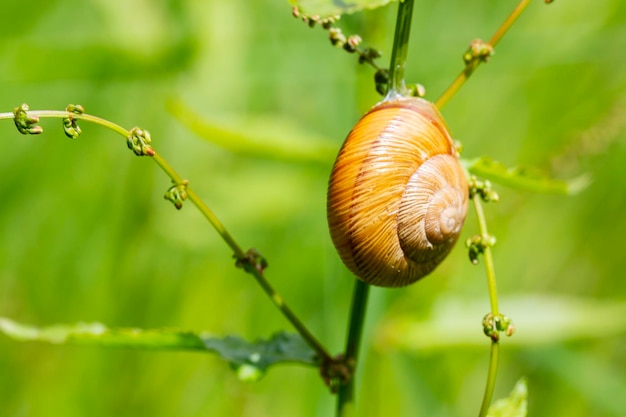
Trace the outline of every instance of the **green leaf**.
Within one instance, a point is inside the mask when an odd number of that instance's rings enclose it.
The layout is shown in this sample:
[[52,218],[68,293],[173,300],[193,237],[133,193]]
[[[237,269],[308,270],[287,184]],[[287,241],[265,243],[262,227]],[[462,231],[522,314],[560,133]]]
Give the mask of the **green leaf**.
[[486,417],[526,417],[527,413],[527,385],[526,380],[523,378],[518,381],[508,397],[497,401],[490,407]]
[[299,335],[280,332],[275,334],[268,340],[260,340],[250,343],[236,336],[230,336],[221,339],[203,337],[203,342],[206,349],[215,352],[230,363],[237,372],[239,377],[246,380],[255,380],[262,376],[268,367],[274,364],[284,362],[291,362],[314,366],[318,365],[315,352],[311,349]]
[[179,100],[172,99],[167,102],[167,110],[185,126],[202,138],[222,148],[241,155],[298,163],[303,162],[330,165],[338,152],[339,144],[330,140],[314,135],[290,121],[274,117],[270,118],[247,118],[243,120],[232,120],[228,123],[216,123],[205,119]]
[[298,7],[301,12],[308,16],[318,15],[323,18],[335,15],[349,14],[365,10],[366,9],[373,9],[384,6],[398,0],[290,0],[291,4]]
[[57,344],[72,344],[105,346],[157,350],[189,350],[215,353],[228,362],[236,370],[239,377],[246,380],[259,380],[271,365],[288,362],[312,366],[318,365],[315,353],[299,335],[280,332],[273,335],[270,339],[248,342],[238,336],[214,337],[209,334],[167,329],[149,330],[129,328],[110,329],[99,323],[80,323],[73,325],[55,325],[41,328],[22,324],[6,318],[0,318],[0,331],[13,339],[24,341],[39,341]]
[[536,169],[528,167],[515,167],[509,168],[502,164],[487,157],[482,157],[470,161],[464,160],[463,163],[470,173],[503,185],[516,189],[541,193],[564,194],[575,194],[581,191],[589,185],[590,181],[589,176],[585,174],[568,181],[551,178]]

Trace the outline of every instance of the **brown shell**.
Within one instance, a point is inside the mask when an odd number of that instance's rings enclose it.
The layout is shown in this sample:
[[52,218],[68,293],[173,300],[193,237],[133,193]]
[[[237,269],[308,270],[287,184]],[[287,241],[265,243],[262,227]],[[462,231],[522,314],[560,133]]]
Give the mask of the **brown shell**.
[[454,145],[441,115],[432,104],[422,99],[406,98],[380,103],[365,114],[348,135],[335,162],[330,179],[327,205],[329,226],[333,242],[343,262],[358,277],[369,284],[387,287],[396,287],[408,285],[430,273],[447,255],[457,240],[466,216],[468,201],[468,186],[465,174],[459,163]]

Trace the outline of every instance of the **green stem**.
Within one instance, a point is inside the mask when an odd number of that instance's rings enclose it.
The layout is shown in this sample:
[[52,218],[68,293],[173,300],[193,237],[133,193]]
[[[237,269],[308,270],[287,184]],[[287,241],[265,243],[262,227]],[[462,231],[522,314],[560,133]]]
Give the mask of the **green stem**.
[[[487,381],[480,411],[478,417],[485,417],[491,404],[496,380],[499,355],[499,343],[497,339],[492,339]],[[487,245],[484,250],[484,260],[487,277],[488,289],[492,316],[497,317],[499,313],[498,308],[498,302],[495,269],[491,247]],[[489,234],[480,195],[477,192],[472,199],[478,221],[480,233],[485,242],[489,240]]]
[[[306,327],[284,301],[280,294],[274,290],[261,271],[253,267],[244,269],[252,275],[272,301],[300,334],[317,353],[321,360],[328,361],[332,360],[330,355],[323,346]],[[200,211],[231,249],[236,259],[245,259],[247,255],[236,242],[218,218],[191,188],[187,186],[186,190],[187,196],[192,203]],[[72,113],[72,117],[77,120],[82,120],[98,124],[115,132],[126,138],[131,134],[128,130],[114,123],[99,117],[87,114],[78,114]],[[155,152],[152,158],[155,162],[175,184],[181,184],[184,180],[161,155]],[[57,118],[62,119],[68,117],[68,111],[44,110],[29,110],[27,115],[42,118]],[[14,119],[14,113],[0,113],[0,119]]]
[[354,415],[354,394],[356,367],[365,319],[370,285],[357,279],[354,286],[349,326],[345,351],[344,355],[345,363],[352,367],[351,379],[347,383],[343,384],[339,387],[337,404],[337,417],[345,417]]
[[389,72],[389,89],[386,99],[392,99],[398,96],[402,96],[407,94],[404,76],[407,57],[414,0],[404,0],[399,3],[394,39]]
[[[499,314],[498,303],[496,278],[495,273],[495,269],[491,247],[487,245],[484,250],[484,260],[487,278],[488,289],[491,307],[491,313],[495,316]],[[477,193],[472,199],[479,225],[479,229],[482,237],[485,241],[489,240],[489,235],[485,216],[481,201],[481,198]]]
[[521,0],[516,7],[503,23],[492,37],[489,42],[491,46],[495,47],[496,45],[511,27],[528,6],[532,0]]
[[493,394],[495,387],[496,376],[497,372],[499,355],[499,343],[496,341],[492,341],[491,346],[490,358],[487,381],[482,403],[481,408],[479,413],[479,417],[485,417],[488,411],[492,400]]
[[325,348],[308,329],[286,303],[280,294],[276,291],[273,288],[262,272],[253,267],[251,270],[246,269],[255,279],[263,289],[277,308],[278,308],[294,327],[303,338],[316,352],[319,358],[323,362],[328,362],[332,361],[332,358]]
[[[440,109],[444,107],[447,103],[458,91],[465,83],[482,61],[480,60],[474,60],[468,62],[463,70],[435,102],[435,105]],[[496,45],[515,22],[530,3],[531,0],[521,0],[513,11],[493,35],[488,44],[494,47]]]

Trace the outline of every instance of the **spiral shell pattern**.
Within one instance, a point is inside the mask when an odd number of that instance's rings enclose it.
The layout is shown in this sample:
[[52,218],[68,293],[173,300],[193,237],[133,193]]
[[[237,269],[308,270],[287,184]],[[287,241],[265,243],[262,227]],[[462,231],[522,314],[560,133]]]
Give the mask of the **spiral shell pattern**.
[[369,284],[387,287],[398,287],[410,284],[430,273],[448,254],[457,240],[466,217],[468,201],[468,186],[465,174],[459,163],[455,146],[442,117],[432,104],[422,99],[406,98],[381,102],[364,115],[348,135],[335,162],[329,184],[327,207],[328,221],[332,240],[343,262],[358,277]]

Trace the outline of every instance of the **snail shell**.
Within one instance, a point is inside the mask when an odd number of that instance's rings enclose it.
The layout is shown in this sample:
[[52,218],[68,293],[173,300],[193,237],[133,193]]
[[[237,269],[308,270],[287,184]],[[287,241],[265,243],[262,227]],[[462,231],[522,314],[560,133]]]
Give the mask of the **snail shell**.
[[458,238],[467,213],[468,187],[466,176],[458,161],[456,148],[442,117],[434,105],[425,100],[416,98],[401,98],[379,103],[363,116],[348,135],[336,159],[329,182],[327,209],[328,221],[332,240],[343,262],[358,277],[369,284],[387,287],[398,287],[410,284],[430,273],[448,255]]

